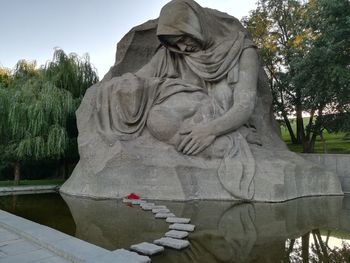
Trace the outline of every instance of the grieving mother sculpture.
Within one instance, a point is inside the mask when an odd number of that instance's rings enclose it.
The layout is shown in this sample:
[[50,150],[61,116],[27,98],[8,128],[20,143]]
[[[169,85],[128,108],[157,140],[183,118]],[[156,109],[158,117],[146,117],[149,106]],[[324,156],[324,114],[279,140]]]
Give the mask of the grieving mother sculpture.
[[130,31],[118,45],[117,61],[102,81],[89,88],[77,113],[79,136],[78,140],[80,160],[71,177],[61,188],[62,193],[100,198],[120,198],[131,192],[135,192],[146,198],[179,200],[200,199],[238,199],[264,201],[282,201],[302,196],[343,194],[336,175],[304,160],[288,150],[278,135],[271,109],[271,96],[263,69],[260,65],[256,47],[238,21],[229,15],[213,10],[203,8],[192,0],[173,0],[163,7],[158,20],[148,22]]

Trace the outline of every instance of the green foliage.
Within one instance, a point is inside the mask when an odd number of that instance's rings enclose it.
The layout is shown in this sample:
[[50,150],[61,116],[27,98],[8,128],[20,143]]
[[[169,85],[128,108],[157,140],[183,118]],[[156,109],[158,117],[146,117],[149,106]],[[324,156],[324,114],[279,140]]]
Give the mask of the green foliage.
[[61,50],[55,50],[53,61],[48,62],[46,66],[38,69],[35,62],[18,61],[12,73],[5,69],[0,70],[0,169],[18,161],[61,160],[68,157],[77,158],[76,129],[75,112],[87,88],[99,81],[96,72],[90,63],[87,55],[81,58],[74,54],[67,55]]
[[11,72],[10,70],[6,68],[1,68],[0,66],[0,87],[4,87],[5,88],[9,86],[13,79],[13,75],[12,77]]
[[[289,132],[293,144],[302,144],[305,152],[312,152],[316,138],[323,135],[324,130],[345,130],[350,125],[345,123],[350,119],[342,119],[343,127],[331,127],[336,124],[323,116],[330,114],[339,114],[337,120],[348,113],[350,102],[350,12],[350,2],[346,0],[310,0],[309,2],[293,0],[259,0],[257,9],[251,12],[250,16],[242,19],[261,51],[261,55],[265,62],[265,67],[270,80],[270,85],[273,96],[274,108],[276,114],[283,119]],[[304,124],[302,116],[305,111],[311,116],[309,123]],[[297,119],[296,131],[292,129],[290,119],[294,115]]]
[[[333,130],[327,130],[323,132],[323,136],[325,141],[322,141],[319,136],[315,142],[314,149],[314,153],[326,153],[324,152],[335,154],[350,154],[350,138],[348,138],[346,132],[339,131]],[[290,138],[287,128],[282,125],[281,130],[282,138],[286,143],[288,147],[291,151],[299,153],[303,152],[303,146],[294,144],[291,143]],[[332,122],[334,117],[335,124],[339,127],[341,126],[342,122],[336,121],[337,115],[326,115],[325,118],[329,118]],[[309,122],[309,118],[305,118],[303,119],[305,127]],[[294,131],[296,130],[295,119],[292,122],[292,127]]]
[[[315,132],[322,132],[322,129],[335,130],[345,129],[350,126],[348,115],[350,103],[350,2],[346,0],[337,0],[329,1],[321,0],[315,1],[309,3],[306,14],[305,27],[314,33],[312,40],[305,41],[305,45],[308,49],[292,62],[295,69],[295,74],[292,80],[296,86],[302,86],[305,99],[304,104],[304,109],[317,112],[317,116],[314,123],[309,126]],[[338,122],[343,123],[343,128],[340,127]],[[323,115],[331,115],[326,117]]]
[[74,114],[73,100],[71,94],[65,90],[59,89],[43,78],[35,76],[26,81],[23,86],[16,86],[6,90],[8,96],[12,100],[7,104],[7,108],[5,112],[9,112],[5,121],[0,126],[3,130],[7,130],[10,136],[8,139],[13,159],[18,160],[54,158],[58,158],[64,155],[68,140],[66,130],[66,120],[70,115]]
[[45,65],[45,76],[53,82],[56,87],[67,90],[72,94],[74,98],[82,98],[87,88],[98,81],[98,77],[95,69],[91,65],[89,60],[89,56],[86,54],[83,58],[79,58],[76,54],[72,53],[68,55],[62,50],[58,49],[54,53],[53,60]]

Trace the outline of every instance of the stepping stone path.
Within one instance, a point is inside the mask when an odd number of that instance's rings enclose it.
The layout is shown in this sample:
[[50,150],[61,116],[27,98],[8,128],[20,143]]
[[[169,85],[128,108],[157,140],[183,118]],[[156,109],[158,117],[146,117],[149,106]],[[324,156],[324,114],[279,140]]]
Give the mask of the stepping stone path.
[[152,209],[152,213],[156,213],[154,214],[161,213],[170,213],[170,210],[165,208],[166,209],[162,208],[164,209]]
[[166,232],[165,235],[167,237],[175,238],[177,239],[181,239],[186,238],[189,234],[188,232],[184,231],[171,230],[171,231]]
[[154,209],[167,209],[167,207],[163,205],[155,205],[151,208]]
[[176,249],[182,249],[187,247],[190,245],[189,241],[185,240],[176,239],[168,237],[165,237],[155,240],[154,241],[155,244],[164,246]]
[[143,200],[133,200],[132,199],[131,204],[135,205],[139,205],[144,204],[147,202]]
[[141,206],[142,209],[146,211],[149,211],[153,209],[153,206],[150,206],[145,205]]
[[154,203],[150,203],[146,202],[147,203],[144,203],[140,205],[142,208],[145,207],[152,207],[156,205]]
[[144,255],[151,256],[155,254],[160,253],[164,250],[164,246],[176,249],[182,249],[187,247],[190,245],[189,241],[183,239],[189,236],[189,232],[194,231],[195,227],[194,225],[190,224],[191,218],[186,218],[176,217],[166,206],[162,205],[156,205],[153,203],[148,203],[147,201],[139,199],[128,199],[124,198],[122,203],[130,203],[134,205],[140,205],[141,208],[146,211],[152,211],[157,219],[166,219],[166,223],[173,223],[169,227],[171,230],[165,233],[165,237],[156,240],[152,243],[144,242],[137,244],[131,246],[130,249]]
[[184,218],[174,217],[170,217],[166,219],[166,222],[169,223],[179,223],[186,224],[190,223],[190,218]]
[[195,226],[191,224],[182,224],[176,223],[171,225],[170,224],[169,229],[174,230],[186,231],[193,232],[195,228]]
[[155,218],[160,219],[166,219],[170,217],[175,217],[175,214],[171,213],[157,213],[156,215],[155,213]]
[[131,203],[131,199],[124,198],[123,201],[123,203]]
[[151,256],[153,255],[161,252],[164,251],[164,247],[160,246],[151,243],[145,242],[141,242],[143,243],[136,244],[131,246],[130,248],[135,251],[141,253],[145,255]]

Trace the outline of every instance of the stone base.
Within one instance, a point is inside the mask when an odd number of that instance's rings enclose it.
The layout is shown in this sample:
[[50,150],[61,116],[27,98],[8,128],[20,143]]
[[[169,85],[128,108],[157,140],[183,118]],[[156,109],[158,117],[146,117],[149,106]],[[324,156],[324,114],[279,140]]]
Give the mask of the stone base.
[[[179,153],[171,146],[156,140],[149,134],[145,134],[134,140],[126,142],[118,142],[112,146],[107,146],[97,139],[80,147],[81,160],[76,167],[72,175],[59,190],[65,194],[95,198],[122,198],[133,192],[146,199],[165,200],[192,200],[196,199],[217,200],[236,200],[224,187],[218,178],[217,169],[221,160],[187,156]],[[301,158],[296,154],[286,150],[268,149],[260,146],[250,145],[256,164],[256,170],[254,179],[255,191],[253,201],[279,202],[305,196],[330,195],[343,195],[337,175]],[[99,144],[99,149],[94,145]]]

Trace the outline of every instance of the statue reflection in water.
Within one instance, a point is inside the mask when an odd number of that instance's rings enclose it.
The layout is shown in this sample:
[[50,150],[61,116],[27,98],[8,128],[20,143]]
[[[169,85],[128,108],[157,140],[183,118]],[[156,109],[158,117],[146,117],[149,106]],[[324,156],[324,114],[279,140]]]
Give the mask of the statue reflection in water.
[[[162,262],[177,263],[196,262],[200,263],[247,262],[349,262],[350,250],[350,197],[314,197],[312,198],[303,198],[281,203],[241,203],[204,201],[196,202],[163,202],[168,208],[178,216],[191,218],[191,223],[196,224],[196,230],[189,235],[190,248],[180,251],[166,249],[164,253],[152,257],[152,262],[158,263]],[[87,241],[112,250],[119,248],[128,248],[133,244],[145,241],[150,242],[164,235],[169,226],[162,220],[155,220],[152,214],[136,207],[131,208],[120,202],[116,204],[114,200],[97,201],[93,200],[76,198],[64,195],[63,197],[70,209],[77,227],[76,236]]]

